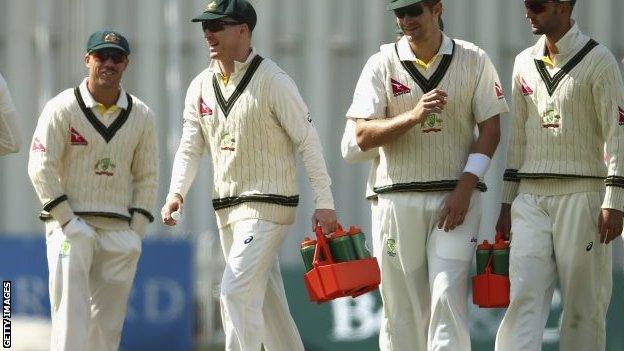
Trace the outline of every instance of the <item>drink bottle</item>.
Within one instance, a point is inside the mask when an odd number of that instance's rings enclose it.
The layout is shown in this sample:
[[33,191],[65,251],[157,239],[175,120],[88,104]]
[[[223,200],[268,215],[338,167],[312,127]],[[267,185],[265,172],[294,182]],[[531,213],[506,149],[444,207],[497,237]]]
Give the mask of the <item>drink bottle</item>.
[[371,256],[369,251],[366,247],[366,239],[365,235],[360,228],[355,226],[351,226],[348,232],[351,238],[355,253],[356,253],[357,259],[361,259],[370,258]]
[[476,258],[477,274],[483,274],[487,265],[488,261],[490,257],[493,246],[486,240],[484,240],[483,243],[477,246],[476,254]]
[[310,271],[313,267],[313,260],[315,249],[316,244],[316,240],[310,239],[309,237],[305,237],[304,241],[301,244],[300,250],[302,257],[306,270],[306,272]]

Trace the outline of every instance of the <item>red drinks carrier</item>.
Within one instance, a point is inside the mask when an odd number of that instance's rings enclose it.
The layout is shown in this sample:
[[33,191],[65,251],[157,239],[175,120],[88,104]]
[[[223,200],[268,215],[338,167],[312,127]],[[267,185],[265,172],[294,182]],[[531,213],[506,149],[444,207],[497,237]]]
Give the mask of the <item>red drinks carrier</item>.
[[374,257],[343,262],[335,262],[332,256],[327,240],[320,227],[317,227],[315,232],[317,239],[313,261],[313,268],[308,272],[304,276],[305,285],[309,295],[310,300],[318,303],[322,303],[336,298],[348,296],[355,297],[376,289],[380,283],[380,271],[377,261]]
[[[481,308],[505,308],[509,306],[510,300],[510,281],[508,275],[495,274],[492,272],[493,268],[493,261],[494,255],[490,254],[484,273],[473,276],[472,281],[473,303]],[[497,235],[497,242],[503,240],[502,236]]]

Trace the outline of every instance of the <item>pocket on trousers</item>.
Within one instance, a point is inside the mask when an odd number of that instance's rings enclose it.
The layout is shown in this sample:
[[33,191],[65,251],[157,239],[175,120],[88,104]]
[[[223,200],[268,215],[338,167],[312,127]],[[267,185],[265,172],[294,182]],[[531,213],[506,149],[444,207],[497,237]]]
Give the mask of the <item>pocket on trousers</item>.
[[109,283],[120,284],[130,284],[133,280],[137,265],[142,249],[142,242],[140,236],[131,230],[117,234],[123,235],[123,240],[117,243],[117,249],[113,251],[102,252],[103,257],[101,265],[103,279]]
[[95,239],[96,234],[92,227],[88,224],[78,217],[74,217],[70,222],[66,224],[62,231],[65,236],[71,240],[81,237],[85,237],[91,239]]
[[476,241],[476,237],[477,236],[465,231],[461,232],[454,231],[446,232],[443,230],[436,230],[432,233],[430,245],[435,244],[435,252],[437,256],[443,259],[447,259],[465,261],[471,261],[475,251]]

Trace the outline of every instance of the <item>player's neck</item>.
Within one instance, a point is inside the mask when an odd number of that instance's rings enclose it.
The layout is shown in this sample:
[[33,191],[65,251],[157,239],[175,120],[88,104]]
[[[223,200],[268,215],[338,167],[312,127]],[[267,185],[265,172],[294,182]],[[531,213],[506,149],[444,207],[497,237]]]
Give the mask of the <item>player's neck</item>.
[[430,62],[433,57],[438,53],[442,44],[443,35],[441,30],[436,30],[433,35],[426,36],[421,40],[414,40],[413,38],[409,38],[409,44],[412,51],[416,57],[424,62]]
[[87,88],[89,92],[95,101],[101,104],[107,108],[113,105],[115,105],[119,98],[120,90],[119,86],[113,88],[109,87],[99,86],[96,84],[91,83],[91,78],[87,82]]
[[220,69],[223,76],[228,77],[234,72],[235,68],[235,61],[241,62],[245,62],[251,53],[251,46],[245,46],[236,50],[234,54],[226,58],[220,59],[216,59]]
[[572,28],[572,23],[570,19],[566,20],[559,25],[552,29],[553,30],[546,34],[546,39],[545,44],[548,52],[546,54],[552,58],[555,55],[559,53],[556,43]]

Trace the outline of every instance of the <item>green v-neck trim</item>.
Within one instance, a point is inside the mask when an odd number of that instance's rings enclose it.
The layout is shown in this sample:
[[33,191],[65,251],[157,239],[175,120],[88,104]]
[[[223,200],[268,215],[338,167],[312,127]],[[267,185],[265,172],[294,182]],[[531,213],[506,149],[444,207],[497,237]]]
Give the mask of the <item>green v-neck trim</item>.
[[402,61],[398,54],[398,47],[395,42],[395,50],[400,63],[424,93],[426,93],[436,88],[439,84],[447,72],[449,68],[455,52],[455,41],[453,40],[453,44],[451,54],[444,55],[436,70],[430,78],[426,79],[417,69],[413,62],[409,61]]
[[593,39],[590,39],[586,45],[573,57],[553,76],[550,75],[543,61],[538,59],[534,59],[538,72],[546,86],[548,92],[551,97],[552,95],[561,81],[574,67],[580,63],[583,59],[592,49],[599,44]]
[[221,90],[216,74],[213,75],[212,83],[215,94],[216,100],[226,119],[228,115],[232,109],[235,103],[250,82],[263,59],[260,55],[256,55],[252,60],[250,64],[238,85],[237,85],[235,90],[229,99],[225,99]]
[[104,139],[108,143],[125,123],[130,115],[133,106],[133,102],[130,94],[126,93],[126,95],[128,102],[128,107],[122,111],[112,124],[107,128],[95,115],[92,110],[87,107],[81,95],[79,87],[74,88],[74,94],[80,108],[87,119],[94,128]]

